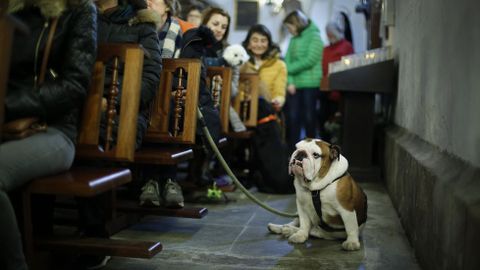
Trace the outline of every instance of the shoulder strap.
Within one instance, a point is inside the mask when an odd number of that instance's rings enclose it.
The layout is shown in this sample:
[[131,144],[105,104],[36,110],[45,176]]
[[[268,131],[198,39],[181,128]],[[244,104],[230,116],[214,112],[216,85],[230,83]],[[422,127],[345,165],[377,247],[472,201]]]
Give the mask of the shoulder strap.
[[51,25],[48,36],[46,46],[44,52],[38,81],[38,85],[44,84],[43,83],[45,78],[48,61],[49,56],[51,49],[53,41],[53,39],[56,29],[58,21],[58,17],[54,17],[51,21]]

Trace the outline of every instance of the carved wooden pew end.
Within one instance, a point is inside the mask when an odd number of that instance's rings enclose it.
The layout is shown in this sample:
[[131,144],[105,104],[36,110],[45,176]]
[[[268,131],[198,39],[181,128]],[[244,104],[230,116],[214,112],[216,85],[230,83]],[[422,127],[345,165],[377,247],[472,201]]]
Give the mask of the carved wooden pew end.
[[22,191],[22,201],[23,233],[25,245],[26,257],[31,265],[34,261],[34,248],[51,251],[60,251],[64,253],[72,253],[119,256],[142,258],[150,258],[161,251],[162,247],[159,242],[149,241],[140,241],[120,240],[96,238],[76,238],[60,236],[53,236],[40,239],[34,238],[31,217],[31,194],[63,195],[75,197],[92,197],[102,193],[112,191],[116,188],[131,181],[131,173],[129,169],[115,168],[74,167],[66,172],[50,176],[38,178],[29,183],[26,188]]

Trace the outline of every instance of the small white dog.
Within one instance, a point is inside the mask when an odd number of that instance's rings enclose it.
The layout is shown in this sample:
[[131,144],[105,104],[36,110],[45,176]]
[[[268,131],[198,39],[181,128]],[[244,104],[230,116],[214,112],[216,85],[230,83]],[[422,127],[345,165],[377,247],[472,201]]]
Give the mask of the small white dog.
[[285,235],[291,243],[304,243],[310,235],[325,239],[346,239],[342,244],[342,248],[346,250],[356,250],[360,249],[359,235],[364,226],[367,215],[367,198],[364,192],[354,181],[347,171],[348,167],[348,162],[340,153],[339,147],[317,139],[305,139],[296,144],[296,151],[292,154],[289,165],[289,172],[295,176],[294,181],[296,192],[296,202],[299,218],[295,218],[292,222],[282,225],[268,223],[268,228],[271,232]]
[[238,44],[234,44],[225,48],[222,55],[226,62],[231,66],[239,66],[243,64],[249,60],[249,56],[247,52],[242,45]]

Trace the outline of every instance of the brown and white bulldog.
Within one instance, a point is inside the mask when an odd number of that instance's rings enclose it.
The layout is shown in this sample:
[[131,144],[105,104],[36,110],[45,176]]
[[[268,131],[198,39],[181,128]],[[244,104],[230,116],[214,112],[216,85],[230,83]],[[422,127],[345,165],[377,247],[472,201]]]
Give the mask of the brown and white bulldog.
[[271,232],[285,235],[291,243],[302,243],[306,241],[309,235],[325,239],[335,239],[339,238],[346,239],[342,244],[344,250],[360,250],[359,232],[363,229],[367,214],[367,198],[364,192],[347,172],[348,162],[340,153],[339,147],[317,139],[306,139],[296,143],[296,149],[290,158],[289,170],[294,176],[294,184],[296,191],[296,203],[299,217],[284,225],[268,224],[268,228]]

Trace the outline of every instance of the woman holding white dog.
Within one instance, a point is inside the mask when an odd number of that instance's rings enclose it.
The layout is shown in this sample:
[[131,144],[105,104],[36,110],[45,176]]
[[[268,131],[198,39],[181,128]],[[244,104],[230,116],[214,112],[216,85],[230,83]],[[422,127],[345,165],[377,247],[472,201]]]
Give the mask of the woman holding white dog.
[[312,138],[316,137],[316,97],[319,90],[322,73],[322,57],[323,45],[318,27],[301,11],[295,10],[286,16],[283,23],[293,37],[290,40],[285,59],[287,66],[288,74],[287,99],[286,103],[287,123],[287,137],[291,151],[295,150],[295,144],[300,140],[302,128],[305,129],[306,136]]
[[231,22],[231,18],[229,14],[224,10],[220,8],[213,7],[206,10],[204,16],[202,24],[206,26],[211,29],[217,42],[211,46],[206,48],[206,62],[207,66],[222,66],[227,65],[231,66],[232,70],[232,81],[231,90],[232,96],[235,96],[238,90],[239,76],[239,66],[232,65],[223,59],[223,54],[225,50],[229,45],[227,41],[228,40],[229,30]]

